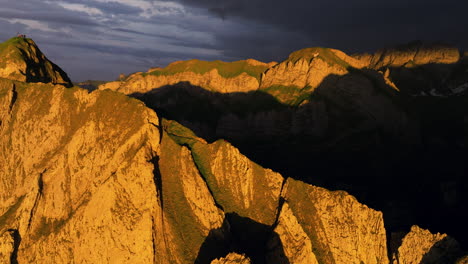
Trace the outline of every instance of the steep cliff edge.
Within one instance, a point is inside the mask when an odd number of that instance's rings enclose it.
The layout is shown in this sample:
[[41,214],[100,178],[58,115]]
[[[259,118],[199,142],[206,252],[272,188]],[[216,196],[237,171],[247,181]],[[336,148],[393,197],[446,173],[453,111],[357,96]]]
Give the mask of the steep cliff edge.
[[453,64],[458,62],[461,56],[460,52],[457,48],[447,45],[442,44],[424,43],[420,41],[416,41],[407,44],[394,47],[381,49],[373,54],[361,54],[353,56],[355,58],[361,61],[371,68],[376,69],[380,69],[384,67],[413,67],[417,65],[432,64]]
[[89,94],[84,90],[44,84],[30,84],[0,80],[0,99],[2,103],[0,134],[0,190],[0,233],[16,229],[21,239],[16,249],[18,263],[56,263],[113,261],[118,262],[148,263],[154,260],[153,236],[157,229],[153,227],[158,215],[157,189],[154,180],[154,165],[151,161],[158,150],[159,141],[158,118],[139,101],[106,91]]
[[297,51],[290,54],[288,59],[272,67],[262,75],[260,90],[272,95],[281,102],[290,105],[298,105],[306,101],[316,88],[323,82],[325,78],[331,75],[344,75],[350,72],[348,70],[350,67],[360,69],[367,65],[356,59],[353,58],[338,50],[316,47],[318,48],[308,48]]
[[[254,263],[380,263],[388,263],[382,213],[372,210],[344,192],[333,192],[282,176],[251,161],[230,144],[222,140],[209,144],[188,129],[173,121],[161,120],[141,102],[112,91],[97,91],[90,93],[82,89],[44,84],[30,84],[1,79],[0,84],[0,187],[4,192],[0,193],[0,259],[23,263],[211,263],[248,263],[249,258]],[[228,254],[234,252],[245,255]]]
[[[0,78],[0,198],[0,261],[12,263],[250,263],[346,263],[367,264],[388,263],[386,236],[382,213],[362,204],[350,194],[342,191],[332,191],[283,176],[252,161],[231,143],[221,139],[210,143],[179,123],[160,118],[140,101],[110,90],[99,90],[91,93],[78,87],[68,89],[61,85],[28,83]],[[316,96],[283,105],[273,104],[257,93],[248,93],[248,103],[222,91],[215,93],[219,103],[230,102],[228,109],[238,109],[242,115],[254,108],[259,132],[277,122],[277,116],[292,110],[300,114],[294,126],[279,124],[272,133],[280,137],[291,128],[296,144],[311,148],[310,142],[319,143],[316,153],[321,155],[323,150],[362,147],[363,143],[379,144],[388,136],[403,142],[412,136],[406,113],[395,98],[396,91],[382,73],[359,68],[362,64],[337,51],[312,49],[290,56],[290,65],[316,60],[338,70],[323,79],[312,91]],[[394,252],[402,260],[417,261],[428,252],[437,252],[444,235],[433,235],[421,230],[412,230]],[[390,175],[393,182],[383,181],[372,170],[369,178],[363,177],[352,187],[370,196],[381,191],[387,200],[386,191],[395,192],[407,203],[405,187],[414,195],[414,190],[397,181],[401,175]],[[307,168],[307,173],[299,176],[308,179],[330,177],[330,170],[341,167],[342,163],[325,164],[321,171],[313,157],[305,151],[301,161]],[[248,75],[258,81],[261,76],[253,76],[244,68],[213,68],[202,63],[196,74],[215,72],[229,79],[233,76]],[[187,65],[182,63],[167,69],[152,69],[157,76],[171,75]],[[453,186],[447,183],[444,199],[453,203]],[[436,259],[444,258],[455,244],[447,243],[443,249]],[[361,188],[370,181],[386,188]],[[360,176],[341,172],[339,180]],[[269,153],[276,156],[290,156],[291,151]],[[300,131],[311,125],[315,126],[311,133]],[[311,141],[301,142],[312,135],[317,137]],[[279,112],[269,113],[268,107],[272,107]],[[346,160],[355,160],[346,152]],[[237,124],[227,120],[231,128]],[[393,172],[385,170],[378,175]],[[416,254],[408,252],[416,248]]]
[[230,62],[214,61],[209,62],[205,61],[194,60],[174,62],[164,68],[154,68],[145,73],[136,73],[131,75],[122,81],[112,82],[100,85],[98,89],[109,89],[118,91],[126,94],[145,93],[158,88],[176,84],[182,82],[187,82],[194,86],[198,86],[210,91],[223,93],[246,92],[252,91],[258,89],[260,74],[275,63],[265,63],[250,59],[249,60]]
[[27,82],[37,82],[59,84],[61,84],[71,88],[72,84],[67,74],[62,69],[46,58],[46,57],[37,46],[33,39],[16,37],[0,44],[0,77],[15,80]]

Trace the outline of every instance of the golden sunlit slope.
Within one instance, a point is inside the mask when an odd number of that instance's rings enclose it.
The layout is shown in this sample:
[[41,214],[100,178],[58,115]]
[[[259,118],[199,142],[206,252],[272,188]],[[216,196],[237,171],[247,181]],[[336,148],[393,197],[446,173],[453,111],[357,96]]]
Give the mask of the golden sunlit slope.
[[136,73],[129,76],[124,80],[105,84],[100,86],[99,89],[109,89],[118,91],[126,94],[143,93],[169,85],[173,85],[182,82],[186,82],[194,86],[198,86],[209,91],[225,93],[240,92],[246,92],[256,90],[258,87],[261,74],[272,65],[276,63],[264,63],[251,59],[247,60],[231,62],[194,60],[174,62],[163,68],[154,68],[145,73]]
[[56,65],[46,58],[46,57],[37,46],[35,42],[32,39],[19,37],[15,37],[5,42],[0,44],[0,77],[27,82],[37,82],[59,84],[64,85],[68,87],[72,86],[71,82],[66,73]]

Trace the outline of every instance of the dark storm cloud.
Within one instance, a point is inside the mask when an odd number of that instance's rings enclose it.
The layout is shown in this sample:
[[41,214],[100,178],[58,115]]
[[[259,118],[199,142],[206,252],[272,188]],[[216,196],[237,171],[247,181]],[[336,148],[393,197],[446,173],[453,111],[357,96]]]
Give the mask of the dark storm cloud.
[[416,39],[427,40],[441,40],[464,48],[468,47],[467,20],[463,18],[468,5],[468,1],[448,0],[443,2],[432,0],[396,0],[387,2],[366,0],[294,0],[288,1],[268,0],[72,0],[0,0],[0,41],[4,41],[18,32],[24,33],[32,37],[48,57],[65,69],[73,80],[96,79],[114,80],[119,74],[146,70],[151,67],[163,66],[176,60],[196,59],[229,61],[252,58],[264,61],[281,60],[287,57],[292,51],[311,46],[321,46],[337,48],[348,52],[372,50],[385,46],[408,42]]
[[182,4],[202,8],[223,19],[229,19],[237,17],[271,25],[288,30],[300,31],[325,46],[337,47],[346,50],[374,49],[387,44],[410,41],[416,38],[426,40],[440,40],[462,45],[468,45],[468,35],[460,36],[458,28],[467,28],[468,20],[464,19],[464,14],[468,7],[468,1],[451,0],[445,1],[423,0],[404,1],[400,0],[386,1],[362,0],[358,1],[324,0],[311,1],[307,0],[284,1],[276,0],[227,0],[223,1],[211,0],[179,0]]

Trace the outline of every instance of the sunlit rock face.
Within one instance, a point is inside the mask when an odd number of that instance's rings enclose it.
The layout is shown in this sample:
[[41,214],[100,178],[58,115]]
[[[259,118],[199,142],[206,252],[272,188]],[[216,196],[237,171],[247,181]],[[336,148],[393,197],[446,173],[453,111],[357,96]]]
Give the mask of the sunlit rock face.
[[268,246],[270,252],[267,256],[268,263],[276,263],[281,264],[285,263],[294,264],[304,264],[308,263],[313,264],[318,264],[317,258],[313,252],[314,248],[312,244],[311,240],[298,221],[294,214],[291,210],[287,202],[284,202],[274,231],[279,236],[274,236],[269,242]]
[[146,93],[158,88],[177,84],[181,82],[186,82],[193,86],[197,86],[212,92],[226,93],[245,92],[253,91],[258,88],[260,74],[275,63],[266,64],[252,59],[242,61],[238,61],[229,63],[218,61],[209,62],[196,60],[175,62],[169,65],[165,68],[154,68],[145,73],[136,73],[129,76],[125,80],[107,83],[99,86],[99,89],[109,89],[121,92],[127,94]]
[[364,63],[369,67],[376,69],[380,69],[384,67],[398,67],[429,64],[453,64],[458,62],[460,58],[460,51],[456,48],[448,45],[424,43],[416,41],[411,43],[393,48],[382,49],[373,54],[364,54],[353,56]]
[[0,77],[15,80],[27,82],[37,82],[59,84],[65,85],[66,87],[72,86],[71,82],[66,73],[56,65],[47,59],[32,39],[22,38],[17,37],[11,39],[6,42],[0,44]]
[[18,263],[45,263],[122,262],[148,263],[154,260],[153,234],[158,230],[155,226],[160,209],[153,172],[155,166],[151,161],[159,149],[159,131],[156,126],[160,123],[154,112],[144,107],[141,102],[110,92],[97,92],[89,95],[85,90],[41,84],[28,84],[2,80],[0,86],[1,115],[0,138],[0,190],[0,234],[16,229],[21,239],[16,249]]
[[292,179],[288,179],[283,190],[283,197],[310,240],[310,243],[303,243],[304,246],[312,245],[312,251],[319,263],[388,263],[386,240],[386,234],[384,226],[382,213],[374,210],[360,203],[352,196],[343,191],[330,191],[323,188],[313,186]]
[[[91,93],[81,88],[66,88],[62,85],[35,83],[0,78],[0,195],[0,263],[215,263],[274,263],[387,264],[389,255],[382,212],[371,209],[346,192],[327,190],[280,174],[253,161],[232,144],[222,139],[209,142],[178,122],[162,118],[140,101],[111,90],[98,90]],[[326,134],[326,129],[318,129],[354,110],[364,119],[356,127],[377,127],[389,135],[407,129],[408,116],[392,102],[396,92],[388,74],[361,69],[357,72],[350,72],[350,68],[359,69],[367,64],[334,50],[308,49],[290,56],[291,61],[277,67],[298,67],[298,78],[303,76],[299,69],[307,61],[322,65],[328,71],[339,70],[314,90],[325,100],[303,105],[297,110],[300,115],[293,118],[283,111],[246,116],[256,127],[258,135],[268,136],[270,132],[262,134],[261,128],[269,128],[279,135],[289,129],[300,135],[302,127],[313,126],[306,135]],[[436,263],[461,256],[455,250],[457,244],[445,235],[434,235],[415,226],[401,241],[391,258],[398,263]],[[253,76],[271,65],[247,60],[233,65],[216,62],[217,69],[211,69],[212,64],[195,64],[204,67],[202,72],[187,71],[194,75],[217,74],[226,80],[247,75],[258,83],[260,76]],[[177,63],[166,69],[152,69],[147,75],[152,77],[185,74],[186,64]],[[221,128],[236,133],[236,117],[228,117]],[[280,79],[285,82],[314,87],[311,79]],[[309,177],[328,177],[317,173],[307,162]],[[339,111],[328,111],[326,104],[342,105]],[[210,87],[222,95],[225,91],[215,85]],[[283,130],[271,125],[279,120]],[[140,73],[131,78],[147,78]],[[258,97],[249,98],[250,102],[257,102]],[[335,128],[346,135],[346,129]],[[401,138],[412,138],[410,133]],[[447,197],[452,197],[448,188]]]
[[260,90],[272,95],[283,103],[295,105],[299,104],[321,84],[328,75],[343,75],[349,73],[348,69],[353,68],[360,69],[366,65],[358,60],[353,58],[338,50],[323,48],[308,48],[291,53],[288,59],[272,67],[262,75],[262,81],[260,86]]
[[14,258],[15,260],[15,243],[14,230],[7,230],[9,231],[5,231],[1,236],[0,234],[0,262],[3,263],[11,263]]
[[224,258],[220,258],[212,261],[211,264],[249,264],[251,263],[249,259],[243,255],[240,255],[236,253],[230,253]]
[[[222,141],[209,144],[198,138],[179,125],[178,130],[169,125],[161,126],[156,114],[138,101],[110,91],[98,91],[91,93],[78,88],[67,89],[60,86],[27,84],[4,80],[1,84],[1,135],[0,148],[4,150],[0,160],[2,164],[0,182],[3,191],[0,197],[1,221],[0,225],[2,258],[11,258],[12,253],[18,262],[35,263],[67,262],[144,263],[200,263],[213,260],[227,251],[237,235],[234,229],[251,222],[250,228],[257,226],[270,227],[274,225],[283,254],[290,263],[313,263],[315,259],[314,247],[316,243],[323,254],[336,254],[330,247],[349,247],[334,240],[335,235],[346,237],[346,242],[354,245],[353,228],[371,236],[375,230],[364,225],[365,219],[337,232],[331,224],[320,229],[331,244],[313,234],[308,225],[317,220],[329,223],[327,213],[316,214],[311,208],[301,208],[302,200],[297,200],[296,195],[308,194],[294,188],[292,183],[286,183],[284,199],[292,206],[280,203],[280,194],[283,187],[283,177],[250,161],[229,143]],[[304,188],[317,192],[317,197],[309,193],[318,209],[331,202],[336,210],[346,204],[330,196],[319,194],[327,191],[301,183]],[[226,247],[201,253],[209,238],[219,242]],[[259,247],[275,254],[279,250],[266,241]],[[11,230],[16,230],[21,239],[18,245]],[[228,256],[224,261],[243,261]],[[373,249],[367,249],[370,256],[376,255]],[[225,213],[236,215],[225,219]],[[162,126],[168,132],[160,132]]]
[[453,263],[460,254],[460,249],[457,242],[446,234],[433,234],[428,230],[423,229],[417,226],[412,226],[410,232],[402,238],[401,244],[393,255],[393,264],[420,264]]

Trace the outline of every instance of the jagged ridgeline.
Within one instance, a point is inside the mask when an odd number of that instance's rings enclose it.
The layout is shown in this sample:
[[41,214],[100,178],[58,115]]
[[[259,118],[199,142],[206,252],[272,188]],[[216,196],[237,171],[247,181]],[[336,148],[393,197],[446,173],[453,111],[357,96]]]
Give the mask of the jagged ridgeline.
[[[0,78],[0,263],[271,263],[366,263],[451,263],[463,254],[456,241],[444,234],[433,234],[416,226],[391,238],[385,227],[385,214],[361,203],[346,191],[331,191],[272,171],[251,160],[232,144],[222,139],[210,143],[179,122],[162,118],[160,113],[149,108],[141,101],[111,90],[98,90],[91,93],[78,87],[69,88],[51,83],[34,83],[13,78]],[[236,97],[219,91],[219,98],[208,93],[206,97],[233,104],[226,111],[236,111]],[[168,78],[173,75],[157,74],[136,74],[123,82],[130,82],[132,78]],[[269,107],[291,108],[278,101],[267,108],[247,108],[258,113]],[[219,73],[206,69],[191,73],[200,76]],[[167,86],[165,90],[193,87],[186,83],[179,86]],[[256,80],[258,87],[269,70],[259,78],[240,73]],[[226,83],[237,77],[227,74]],[[324,177],[311,171],[310,177]]]
[[68,87],[72,86],[71,82],[66,73],[51,61],[47,59],[32,39],[19,37],[15,37],[5,42],[0,44],[0,77],[26,82],[36,82],[59,84],[64,85]]

